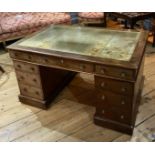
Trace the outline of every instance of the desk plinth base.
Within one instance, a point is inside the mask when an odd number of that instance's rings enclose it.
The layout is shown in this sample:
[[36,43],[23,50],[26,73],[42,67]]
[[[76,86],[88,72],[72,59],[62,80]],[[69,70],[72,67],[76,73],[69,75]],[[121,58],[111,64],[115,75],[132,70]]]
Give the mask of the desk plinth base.
[[51,101],[45,100],[39,100],[34,98],[26,97],[28,96],[19,95],[18,98],[19,96],[19,101],[24,104],[30,105],[36,107],[43,109],[47,109],[50,102]]
[[110,119],[103,118],[96,116],[94,118],[94,123],[97,125],[107,128],[121,132],[126,133],[130,135],[134,132],[133,131],[134,127],[131,125],[129,125],[125,124],[110,120]]

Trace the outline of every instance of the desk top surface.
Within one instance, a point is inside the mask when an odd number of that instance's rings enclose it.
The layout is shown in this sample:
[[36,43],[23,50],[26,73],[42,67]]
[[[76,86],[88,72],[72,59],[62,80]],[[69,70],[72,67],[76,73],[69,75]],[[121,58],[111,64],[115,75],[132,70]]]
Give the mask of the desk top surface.
[[107,58],[126,61],[130,60],[131,57],[134,51],[138,41],[140,34],[139,32],[118,31],[102,29],[98,29],[78,27],[55,26],[54,26],[51,26],[51,27],[35,35],[30,38],[25,40],[18,44],[21,46],[25,46],[52,50],[64,52],[68,53],[72,53],[96,57]]
[[31,49],[33,51],[40,51],[45,54],[47,50],[49,54],[53,55],[51,54],[67,55],[68,57],[71,55],[75,57],[79,57],[82,58],[84,57],[89,58],[95,60],[100,59],[102,62],[102,59],[106,61],[106,60],[128,63],[135,54],[137,50],[135,50],[140,39],[141,38],[146,41],[143,42],[144,43],[147,41],[144,38],[145,35],[143,33],[143,37],[141,37],[142,33],[140,32],[133,31],[115,30],[99,28],[93,28],[74,26],[66,26],[59,25],[55,26],[51,26],[43,30],[21,40],[17,42],[10,46],[9,47],[8,49],[12,49],[16,48],[22,50],[26,49],[28,51],[27,49]]

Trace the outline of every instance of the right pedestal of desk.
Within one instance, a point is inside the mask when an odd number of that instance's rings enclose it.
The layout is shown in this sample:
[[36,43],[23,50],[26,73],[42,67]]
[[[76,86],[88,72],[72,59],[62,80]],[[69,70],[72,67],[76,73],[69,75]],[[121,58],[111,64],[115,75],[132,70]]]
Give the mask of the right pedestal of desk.
[[143,71],[144,65],[144,60],[143,60],[137,74],[137,77],[135,81],[131,81],[129,80],[127,81],[110,77],[97,75],[95,76],[96,98],[96,112],[94,118],[94,120],[95,124],[108,128],[110,128],[124,133],[131,134],[133,133],[136,117],[138,111],[138,107],[141,99],[141,95],[143,87],[144,81]]

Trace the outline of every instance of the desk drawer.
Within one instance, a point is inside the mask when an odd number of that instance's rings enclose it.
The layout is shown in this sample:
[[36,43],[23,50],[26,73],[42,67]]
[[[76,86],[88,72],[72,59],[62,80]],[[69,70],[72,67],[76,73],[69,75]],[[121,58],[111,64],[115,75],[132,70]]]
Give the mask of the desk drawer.
[[120,95],[112,92],[110,91],[102,91],[98,89],[97,88],[96,95],[97,99],[96,101],[97,107],[104,108],[105,106],[114,107],[119,107],[124,110],[128,110],[132,109],[133,97],[131,96]]
[[14,62],[14,66],[16,70],[23,71],[30,73],[38,74],[39,73],[39,69],[38,66],[31,64],[18,61],[14,61],[16,60],[12,61]]
[[24,60],[31,60],[32,58],[31,54],[24,53],[23,51],[18,51],[10,50],[9,53],[10,53],[10,57],[15,59]]
[[18,71],[16,71],[17,78],[19,83],[22,84],[28,84],[28,85],[40,88],[41,86],[41,81],[39,76],[37,75],[39,74],[32,74],[24,72]]
[[42,90],[38,88],[32,87],[34,86],[29,86],[24,84],[20,84],[19,87],[20,87],[20,91],[22,95],[34,98],[43,100],[44,98],[44,96]]
[[98,74],[108,76],[115,77],[126,80],[135,80],[135,75],[133,70],[125,69],[116,67],[112,67],[100,65],[96,65],[95,72]]
[[120,108],[108,107],[104,109],[99,109],[96,114],[101,117],[114,121],[121,122],[119,123],[131,124],[132,122],[132,112],[130,111],[124,111]]
[[117,80],[112,79],[103,77],[99,77],[95,76],[95,86],[100,89],[103,90],[108,90],[112,92],[117,93],[124,95],[133,95],[134,91],[134,83],[128,82]]
[[80,61],[72,60],[62,60],[64,61],[62,65],[62,67],[67,68],[65,69],[69,69],[77,71],[87,72],[91,73],[94,72],[94,68],[93,64],[88,63]]
[[50,57],[46,56],[40,57],[42,56],[34,56],[34,61],[33,59],[34,63],[36,61],[37,63],[41,63],[45,65],[59,67],[59,68],[63,68],[76,71],[88,72],[92,72],[94,71],[94,67],[93,64],[88,63],[80,61],[75,60],[71,60],[64,58],[52,57],[52,56]]

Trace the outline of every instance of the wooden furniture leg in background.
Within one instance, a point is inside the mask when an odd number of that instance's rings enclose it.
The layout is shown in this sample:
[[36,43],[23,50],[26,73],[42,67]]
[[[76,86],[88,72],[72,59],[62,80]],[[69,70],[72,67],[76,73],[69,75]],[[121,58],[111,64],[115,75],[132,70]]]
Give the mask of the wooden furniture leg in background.
[[5,72],[3,68],[0,66],[0,70],[3,74]]
[[155,27],[154,25],[153,32],[153,41],[152,46],[155,47]]

